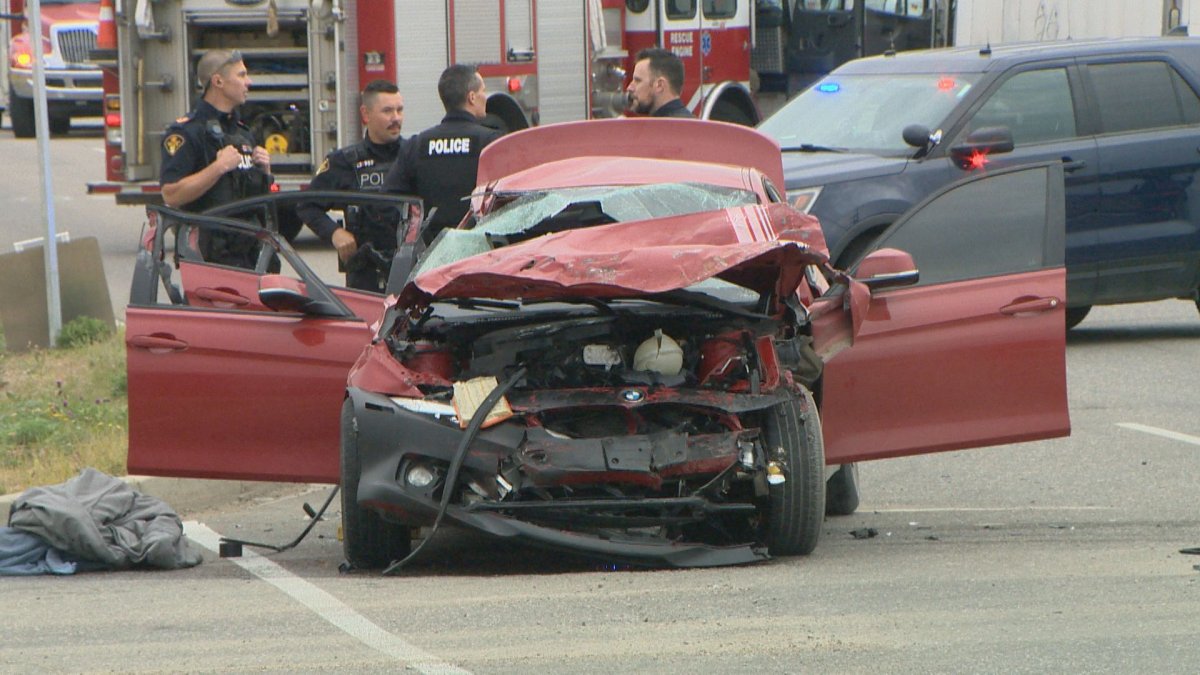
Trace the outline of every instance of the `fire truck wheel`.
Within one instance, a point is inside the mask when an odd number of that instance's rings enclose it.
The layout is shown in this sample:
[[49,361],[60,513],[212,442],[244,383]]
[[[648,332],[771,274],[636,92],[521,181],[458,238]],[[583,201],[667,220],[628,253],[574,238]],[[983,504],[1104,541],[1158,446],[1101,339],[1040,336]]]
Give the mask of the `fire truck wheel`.
[[357,500],[357,492],[361,471],[354,420],[353,402],[348,398],[343,405],[341,416],[341,488],[343,550],[347,560],[352,567],[362,569],[380,568],[407,556],[411,548],[411,534],[408,527],[384,521],[378,513],[362,507]]
[[499,115],[492,113],[488,113],[481,122],[482,125],[500,132],[502,134],[506,134],[510,131],[509,126]]
[[13,133],[16,138],[33,138],[36,133],[33,100],[29,98],[19,97],[10,86],[9,95],[9,104]]
[[741,108],[735,104],[726,100],[719,101],[714,105],[710,119],[717,121],[728,122],[745,126],[754,126],[754,123],[749,115]]
[[50,133],[54,135],[64,135],[69,133],[71,126],[71,120],[69,115],[53,115],[49,117],[48,124]]

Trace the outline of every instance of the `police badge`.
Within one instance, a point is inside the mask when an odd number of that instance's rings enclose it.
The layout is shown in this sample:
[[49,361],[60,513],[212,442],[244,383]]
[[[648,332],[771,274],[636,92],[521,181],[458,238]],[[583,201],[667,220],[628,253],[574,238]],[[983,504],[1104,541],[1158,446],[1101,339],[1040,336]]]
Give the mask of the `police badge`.
[[179,134],[171,134],[164,139],[163,146],[169,156],[174,156],[181,147],[185,144],[185,140],[183,136]]

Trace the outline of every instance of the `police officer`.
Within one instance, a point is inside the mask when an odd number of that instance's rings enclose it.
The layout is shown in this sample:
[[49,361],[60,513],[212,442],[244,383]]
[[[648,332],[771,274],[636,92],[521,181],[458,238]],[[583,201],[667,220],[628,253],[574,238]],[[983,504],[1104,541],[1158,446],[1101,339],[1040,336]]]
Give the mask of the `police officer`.
[[[160,178],[162,198],[167,206],[197,213],[233,200],[268,192],[273,181],[270,172],[270,155],[266,149],[256,145],[248,129],[240,120],[235,109],[246,101],[251,81],[240,52],[219,49],[206,52],[197,63],[197,80],[204,88],[202,100],[190,114],[178,119],[167,128],[163,139]],[[254,266],[253,242],[213,234],[200,240],[201,251],[209,261],[250,268]]]
[[679,98],[684,82],[684,67],[682,61],[671,51],[659,48],[647,48],[638,53],[630,83],[626,90],[629,96],[629,109],[639,114],[655,117],[684,118],[695,118]]
[[[360,114],[367,133],[361,142],[330,152],[319,167],[310,184],[311,189],[382,192],[386,174],[395,162],[404,144],[401,134],[404,110],[403,99],[396,85],[386,80],[374,80],[365,87],[360,96]],[[333,245],[346,271],[346,285],[351,288],[380,292],[386,283],[387,271],[371,263],[365,249],[361,254],[359,249],[369,244],[382,260],[390,261],[397,246],[397,225],[400,215],[396,208],[366,207],[355,213],[346,213],[346,226],[340,226],[325,212],[332,206],[309,202],[296,207],[297,215],[325,242]]]
[[479,155],[485,146],[500,136],[500,132],[479,124],[486,114],[487,93],[483,79],[473,66],[453,65],[446,69],[439,78],[438,91],[446,112],[441,123],[422,132],[408,143],[404,153],[387,175],[385,189],[390,192],[419,195],[423,200],[426,212],[437,209],[422,236],[427,244],[443,229],[457,225],[467,213],[470,204],[463,199],[470,195],[476,184]]

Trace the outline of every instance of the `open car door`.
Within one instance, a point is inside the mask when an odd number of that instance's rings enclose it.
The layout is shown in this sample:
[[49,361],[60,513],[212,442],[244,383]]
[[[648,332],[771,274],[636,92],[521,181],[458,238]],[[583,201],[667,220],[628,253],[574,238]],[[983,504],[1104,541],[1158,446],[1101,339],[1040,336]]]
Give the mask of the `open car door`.
[[[420,198],[376,193],[308,190],[310,191],[271,193],[224,204],[206,211],[204,215],[230,218],[278,231],[278,224],[301,203],[317,203],[328,207],[340,221],[348,224],[370,212],[377,218],[395,218],[397,256],[412,255],[411,241],[419,241],[418,233],[424,216]],[[199,252],[197,236],[193,235],[190,240],[179,242],[190,253],[179,257],[179,282],[186,304],[224,308],[264,309],[255,302],[258,280],[270,260],[257,260],[257,266],[249,264],[245,268],[206,262]],[[381,294],[331,285],[330,289],[357,315],[373,323],[381,317],[383,306]],[[370,265],[372,251],[361,251],[356,264]],[[150,208],[160,214],[175,214],[175,220],[185,216],[181,213],[158,207]],[[401,267],[408,270],[412,262],[402,261]],[[404,278],[397,281],[402,286]]]
[[[170,476],[335,483],[338,479],[339,414],[348,370],[371,338],[370,325],[329,289],[280,236],[258,226],[227,219],[161,210],[152,247],[140,252],[126,315],[129,433],[128,470],[132,473]],[[215,234],[254,254],[256,270],[223,268],[200,261],[194,243]],[[178,276],[189,265],[202,272],[211,267],[214,280],[181,287]],[[211,289],[205,302],[188,302],[201,296],[205,288]]]
[[[1054,162],[998,171],[957,182],[922,202],[885,232],[852,274],[874,290],[840,287],[842,298],[830,297],[852,309],[854,341],[826,363],[821,391],[821,408],[828,465],[1069,435],[1065,369],[1064,183],[1060,163]],[[896,249],[910,254],[920,274],[918,283],[889,289],[872,277],[871,265],[896,253]]]

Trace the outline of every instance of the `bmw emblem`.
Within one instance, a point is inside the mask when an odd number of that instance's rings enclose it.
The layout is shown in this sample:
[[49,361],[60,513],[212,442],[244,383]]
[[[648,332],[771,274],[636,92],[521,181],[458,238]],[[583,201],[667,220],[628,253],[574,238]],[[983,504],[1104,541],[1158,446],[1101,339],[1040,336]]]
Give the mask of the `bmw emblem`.
[[640,402],[644,397],[644,393],[638,390],[630,389],[622,392],[621,395],[624,400],[628,402]]

